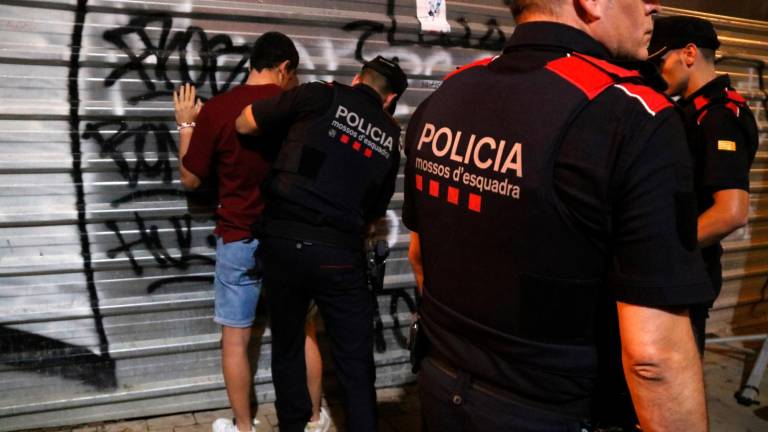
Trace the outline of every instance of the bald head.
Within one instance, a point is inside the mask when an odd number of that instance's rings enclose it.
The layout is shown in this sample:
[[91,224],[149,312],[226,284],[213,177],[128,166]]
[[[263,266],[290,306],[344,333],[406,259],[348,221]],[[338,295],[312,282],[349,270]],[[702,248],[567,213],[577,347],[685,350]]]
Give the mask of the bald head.
[[557,22],[583,31],[603,45],[613,57],[644,60],[648,54],[647,49],[653,27],[652,15],[660,11],[660,0],[506,0],[510,6],[517,25],[538,21]]
[[505,0],[510,6],[511,11],[516,21],[520,21],[523,16],[533,15],[556,16],[563,4],[565,0]]

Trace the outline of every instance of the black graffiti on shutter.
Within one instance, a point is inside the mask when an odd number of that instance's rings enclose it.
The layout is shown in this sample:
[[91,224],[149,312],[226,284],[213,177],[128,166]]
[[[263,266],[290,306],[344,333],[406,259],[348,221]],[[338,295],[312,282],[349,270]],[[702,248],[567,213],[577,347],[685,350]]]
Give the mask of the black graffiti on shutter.
[[373,35],[386,33],[387,42],[391,46],[419,46],[428,47],[437,46],[449,48],[458,47],[491,51],[500,51],[505,45],[507,37],[500,27],[496,19],[490,18],[483,23],[487,29],[475,40],[468,20],[464,17],[459,17],[455,20],[462,25],[464,32],[460,35],[445,33],[430,35],[406,33],[398,31],[398,22],[395,15],[396,0],[388,0],[386,6],[386,14],[389,18],[390,22],[388,26],[376,21],[366,20],[355,20],[344,25],[342,29],[349,32],[360,31],[361,33],[358,39],[355,51],[355,58],[359,61],[365,61],[364,51],[367,42]]
[[[74,345],[64,341],[6,326],[0,326],[0,363],[6,364],[25,371],[29,371],[48,376],[58,376],[62,378],[74,380],[102,391],[109,391],[117,388],[116,364],[107,351],[99,355],[85,347]],[[101,322],[101,316],[97,315],[93,317]]]
[[[127,180],[128,187],[135,188],[138,184],[141,177],[153,179],[160,178],[164,184],[171,185],[173,178],[174,168],[171,163],[170,156],[178,154],[178,148],[166,124],[162,123],[144,123],[134,127],[129,127],[125,121],[104,121],[106,122],[90,123],[86,124],[83,139],[93,139],[99,146],[101,157],[108,157],[112,159],[122,177]],[[156,160],[152,163],[146,158],[148,140],[149,136],[154,139]],[[132,165],[125,157],[126,151],[135,154],[136,160]],[[125,201],[122,197],[112,202]],[[114,131],[105,135],[104,131]],[[176,190],[168,192],[174,194]]]
[[81,120],[79,111],[80,107],[79,74],[81,64],[80,59],[87,6],[87,0],[78,0],[75,10],[73,27],[70,44],[71,48],[68,66],[68,98],[70,103],[68,118],[72,167],[71,174],[74,187],[77,212],[77,225],[81,254],[83,258],[83,268],[90,309],[93,315],[94,330],[98,338],[98,353],[88,348],[39,334],[0,324],[0,363],[43,375],[50,375],[77,381],[103,391],[110,391],[117,387],[116,365],[109,352],[109,343],[104,326],[104,321],[100,306],[100,300],[95,284],[87,222],[85,194],[83,183],[82,156],[79,128]]
[[[133,221],[138,231],[138,236],[132,240],[128,240],[116,221],[106,221],[106,225],[115,235],[121,245],[107,250],[107,256],[112,259],[123,253],[127,257],[135,274],[142,275],[144,268],[138,261],[133,252],[134,248],[149,251],[155,263],[162,268],[173,268],[181,270],[186,270],[195,262],[213,266],[216,261],[211,257],[191,252],[192,239],[191,222],[191,216],[187,214],[182,216],[172,216],[166,220],[173,226],[176,241],[174,245],[179,251],[177,256],[173,256],[161,238],[158,225],[148,223],[138,212],[134,212]],[[165,285],[193,281],[203,281],[210,282],[214,279],[210,276],[177,276],[153,282],[148,285],[147,292],[151,293]]]
[[[142,100],[171,96],[173,89],[181,83],[191,82],[200,90],[207,84],[213,96],[229,89],[233,83],[242,84],[247,78],[250,49],[247,44],[235,45],[229,35],[219,34],[211,36],[202,28],[190,25],[186,30],[171,32],[173,21],[172,15],[165,13],[155,13],[133,17],[127,25],[105,31],[103,38],[120,49],[127,57],[127,61],[115,67],[104,80],[105,87],[111,87],[129,73],[133,72],[138,75],[146,89],[145,93],[130,97],[128,101],[135,104]],[[241,55],[235,67],[228,67],[229,74],[220,88],[215,77],[219,69],[218,60],[222,55]],[[196,39],[200,46],[194,51],[199,64],[192,66],[187,62],[187,47]],[[159,26],[161,30],[158,36],[153,37],[146,29],[152,26]],[[141,47],[130,46],[128,40],[140,40]],[[178,73],[174,80],[169,74],[172,65]],[[150,63],[145,61],[150,57],[154,57],[155,61]],[[178,64],[169,61],[174,57],[178,58]],[[193,78],[192,70],[199,71]]]

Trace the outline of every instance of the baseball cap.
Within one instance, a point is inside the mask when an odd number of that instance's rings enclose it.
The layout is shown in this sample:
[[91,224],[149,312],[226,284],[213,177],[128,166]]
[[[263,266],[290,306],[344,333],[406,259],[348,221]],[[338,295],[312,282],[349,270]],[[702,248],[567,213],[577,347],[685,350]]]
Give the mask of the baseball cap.
[[648,49],[650,61],[659,61],[668,51],[685,47],[690,43],[695,45],[700,48],[716,50],[720,45],[716,32],[712,23],[706,20],[698,18],[686,16],[675,16],[659,18],[654,21],[654,28],[652,38]]
[[408,86],[407,76],[399,66],[397,58],[388,59],[380,55],[372,60],[365,62],[362,69],[369,68],[384,76],[395,94],[402,95]]

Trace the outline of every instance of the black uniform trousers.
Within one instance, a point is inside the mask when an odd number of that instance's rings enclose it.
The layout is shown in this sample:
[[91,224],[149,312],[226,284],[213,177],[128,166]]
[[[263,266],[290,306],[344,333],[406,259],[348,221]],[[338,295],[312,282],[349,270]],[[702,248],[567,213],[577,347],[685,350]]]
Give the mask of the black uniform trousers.
[[433,357],[428,357],[422,361],[418,379],[420,400],[425,432],[479,432],[483,431],[505,432],[582,432],[582,422],[525,405],[509,397],[496,388],[476,382],[466,372],[456,369]]
[[271,320],[272,348],[271,368],[276,395],[276,407],[280,430],[284,432],[302,431],[311,416],[311,402],[306,382],[306,368],[304,352],[306,315],[311,298],[317,305],[331,343],[331,352],[337,379],[342,391],[348,431],[353,432],[371,432],[377,429],[374,358],[373,354],[372,297],[367,285],[364,251],[327,246],[316,243],[266,236],[260,248],[260,256],[264,271],[263,280]]
[[[703,249],[701,251],[712,286],[716,294],[716,298],[720,294],[722,286],[722,268],[721,264],[722,250],[721,244],[716,244]],[[709,309],[713,306],[714,300],[713,302],[705,304],[698,304],[690,306],[689,311],[694,333],[695,340],[700,353],[703,357],[704,353],[706,336],[706,322],[709,316]]]

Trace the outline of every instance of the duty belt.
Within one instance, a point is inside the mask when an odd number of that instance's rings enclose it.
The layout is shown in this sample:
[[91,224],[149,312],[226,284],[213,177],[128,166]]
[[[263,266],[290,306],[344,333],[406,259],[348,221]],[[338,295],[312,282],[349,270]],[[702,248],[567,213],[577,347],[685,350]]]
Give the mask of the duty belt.
[[363,237],[352,233],[343,232],[333,228],[325,226],[315,226],[295,221],[265,218],[259,230],[264,235],[299,240],[311,241],[317,243],[335,247],[356,250],[363,250],[364,246]]

